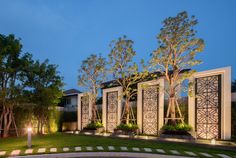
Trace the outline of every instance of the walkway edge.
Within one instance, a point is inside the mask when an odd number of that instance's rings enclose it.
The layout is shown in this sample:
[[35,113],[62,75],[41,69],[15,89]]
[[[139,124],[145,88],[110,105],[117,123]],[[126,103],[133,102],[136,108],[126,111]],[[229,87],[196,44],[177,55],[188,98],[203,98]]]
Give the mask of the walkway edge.
[[17,158],[30,158],[28,157],[37,158],[46,158],[44,157],[51,158],[56,158],[54,157],[60,158],[64,158],[81,157],[113,157],[117,157],[140,158],[175,158],[191,158],[189,157],[169,155],[154,154],[142,153],[123,152],[74,152],[72,153],[67,153],[49,154],[34,155],[24,156],[17,156]]

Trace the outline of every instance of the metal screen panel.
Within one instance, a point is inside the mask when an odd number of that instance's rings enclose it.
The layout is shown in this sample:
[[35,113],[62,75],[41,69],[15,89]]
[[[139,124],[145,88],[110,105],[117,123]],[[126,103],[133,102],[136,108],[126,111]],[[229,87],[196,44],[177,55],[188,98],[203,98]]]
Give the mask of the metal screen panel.
[[141,108],[143,109],[142,114],[143,117],[142,118],[143,129],[142,129],[144,134],[154,135],[158,134],[158,119],[159,95],[159,90],[158,85],[152,85],[154,86],[149,86],[143,89],[142,94],[143,107]]
[[117,125],[118,119],[118,92],[116,91],[112,92],[108,92],[107,95],[107,121],[106,123],[107,127],[107,131],[109,132],[113,132]]
[[215,76],[210,76],[198,78],[195,79],[196,83],[195,84],[196,98],[195,103],[196,107],[196,124],[197,138],[208,139],[212,139],[214,138],[219,139],[220,137],[220,120],[221,116],[220,112],[221,100],[221,75],[213,75]]
[[84,96],[82,97],[81,98],[81,125],[82,129],[88,125],[89,123],[89,96]]

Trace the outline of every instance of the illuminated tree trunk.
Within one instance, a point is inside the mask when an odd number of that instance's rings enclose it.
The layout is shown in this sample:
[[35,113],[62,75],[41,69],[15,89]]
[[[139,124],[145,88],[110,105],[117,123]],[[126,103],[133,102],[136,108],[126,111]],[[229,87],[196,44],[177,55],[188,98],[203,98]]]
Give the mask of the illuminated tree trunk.
[[[9,133],[9,130],[14,118],[13,117],[13,112],[11,108],[4,105],[3,108],[2,114],[1,118],[2,116],[2,121],[0,122],[3,122],[3,136],[4,138],[8,137]],[[18,132],[17,135],[18,137]],[[17,130],[16,128],[15,130]]]
[[97,115],[97,110],[96,103],[93,99],[92,108],[92,123],[96,123]]
[[125,114],[126,114],[125,118],[126,120],[125,119],[126,124],[129,124],[130,116],[130,108],[129,101],[130,100],[126,99],[125,104]]

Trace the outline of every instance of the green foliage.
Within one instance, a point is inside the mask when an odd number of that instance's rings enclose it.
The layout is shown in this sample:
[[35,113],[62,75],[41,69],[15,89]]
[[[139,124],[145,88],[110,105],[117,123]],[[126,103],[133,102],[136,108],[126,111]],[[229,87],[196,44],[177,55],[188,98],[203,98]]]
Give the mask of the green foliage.
[[[168,81],[175,81],[174,85],[175,84],[180,84],[184,80],[189,77],[195,72],[194,70],[182,72],[186,69],[191,69],[192,67],[201,63],[201,61],[195,58],[198,53],[203,51],[205,45],[203,39],[195,37],[197,31],[193,28],[198,22],[194,16],[189,17],[185,11],[178,14],[174,17],[169,17],[163,21],[163,26],[160,32],[157,37],[158,42],[159,46],[152,54],[152,58],[150,61],[151,66],[157,71],[159,71],[163,73]],[[183,75],[179,75],[181,71]]]
[[90,123],[83,129],[91,130],[95,130],[99,128],[102,128],[103,126],[104,125],[100,122],[98,121],[95,123]]
[[180,123],[180,124],[173,125],[169,125],[167,124],[162,127],[162,130],[167,131],[191,131],[192,129],[193,128],[189,125],[184,123]]
[[113,40],[110,45],[111,49],[111,50],[108,56],[109,56],[110,72],[112,73],[113,77],[122,88],[123,90],[122,96],[119,96],[120,100],[121,99],[125,98],[125,105],[123,113],[124,113],[122,120],[126,119],[126,124],[130,123],[129,122],[129,117],[131,116],[132,117],[132,114],[130,112],[130,108],[129,101],[134,98],[137,93],[137,87],[133,86],[137,83],[143,78],[147,75],[147,72],[139,72],[138,66],[134,61],[133,63],[133,59],[136,54],[136,53],[133,47],[133,41],[126,38],[126,36],[123,36],[117,40]]
[[[62,88],[63,84],[62,79],[63,79],[59,74],[57,70],[58,65],[50,64],[49,63],[48,59],[41,63],[38,60],[36,61],[31,60],[31,64],[28,65],[30,71],[25,74],[26,75],[25,79],[26,81],[25,85],[26,85],[28,89],[30,89],[28,93],[29,101],[34,104],[33,109],[34,116],[37,118],[38,122],[38,132],[41,133],[44,126],[48,127],[49,130],[51,128],[49,123],[54,121],[49,116],[52,115],[51,109],[52,111],[59,102],[60,102],[60,98],[62,97]],[[55,126],[52,123],[51,126]],[[55,125],[57,124],[56,122]]]
[[48,120],[49,125],[48,130],[50,133],[54,133],[59,131],[60,123],[61,112],[55,109],[51,109],[53,110],[50,110],[49,121]]
[[[11,34],[7,36],[0,34],[0,90],[0,128],[4,127],[3,128],[3,137],[7,137],[8,135],[9,129],[13,122],[15,121],[13,116],[13,112],[14,108],[21,106],[22,106],[22,100],[24,100],[22,93],[25,87],[24,86],[25,81],[24,80],[24,72],[29,71],[28,67],[27,66],[32,56],[31,54],[21,52],[22,46],[20,39],[16,39],[14,35],[12,34]],[[5,118],[4,120],[3,122],[3,118]]]
[[103,82],[105,81],[106,77],[106,60],[101,55],[97,56],[96,54],[92,54],[85,60],[83,60],[79,70],[78,80],[78,84],[88,91],[89,93],[89,97],[92,103],[92,120],[95,121],[96,121],[97,117],[97,113],[96,100],[98,96],[98,90]]
[[[151,55],[150,65],[154,71],[158,71],[162,73],[165,77],[167,81],[167,85],[165,87],[165,92],[169,98],[169,107],[170,111],[168,111],[166,118],[171,118],[172,123],[176,123],[176,113],[175,109],[178,105],[177,101],[177,97],[180,90],[185,90],[181,87],[183,87],[183,81],[192,76],[195,72],[195,70],[191,70],[193,66],[200,64],[202,62],[195,58],[197,54],[203,51],[205,45],[203,39],[195,37],[197,32],[194,28],[198,22],[194,16],[189,17],[186,11],[177,14],[177,16],[168,18],[163,21],[163,26],[160,32],[157,37],[158,43],[158,47]],[[181,117],[181,113],[179,110],[178,113]]]
[[133,124],[129,123],[130,124],[123,124],[123,123],[119,125],[116,127],[116,129],[126,131],[134,131],[138,129],[138,128],[137,124]]

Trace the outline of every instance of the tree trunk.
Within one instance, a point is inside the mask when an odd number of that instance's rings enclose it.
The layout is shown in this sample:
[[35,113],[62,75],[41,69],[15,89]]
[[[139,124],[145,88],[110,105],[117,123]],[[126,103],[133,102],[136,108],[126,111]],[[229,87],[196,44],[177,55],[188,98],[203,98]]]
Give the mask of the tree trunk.
[[129,124],[130,118],[129,114],[130,116],[130,106],[129,108],[130,104],[129,106],[129,101],[130,100],[126,99],[125,104],[125,108],[126,120],[126,124]]
[[3,138],[4,138],[8,137],[9,133],[9,129],[12,122],[12,118],[11,115],[12,109],[8,108],[10,107],[3,106],[3,113],[2,111],[3,115]]
[[171,122],[173,125],[176,124],[176,117],[175,104],[175,97],[171,97],[170,99],[169,97],[170,107],[170,113],[171,117],[170,115],[171,119]]
[[169,112],[170,116],[167,116],[171,118],[171,124],[175,125],[176,123],[176,115],[175,106],[176,108],[175,101],[176,98],[175,93],[175,89],[174,89],[172,84],[170,82],[170,90],[169,94],[170,92],[169,97],[169,104],[170,108],[169,106],[170,111]]
[[97,117],[96,112],[97,110],[96,103],[93,99],[92,108],[92,123],[95,123],[97,118],[96,115]]
[[40,121],[39,117],[37,117],[38,121],[37,122],[37,134],[41,133],[40,132]]

